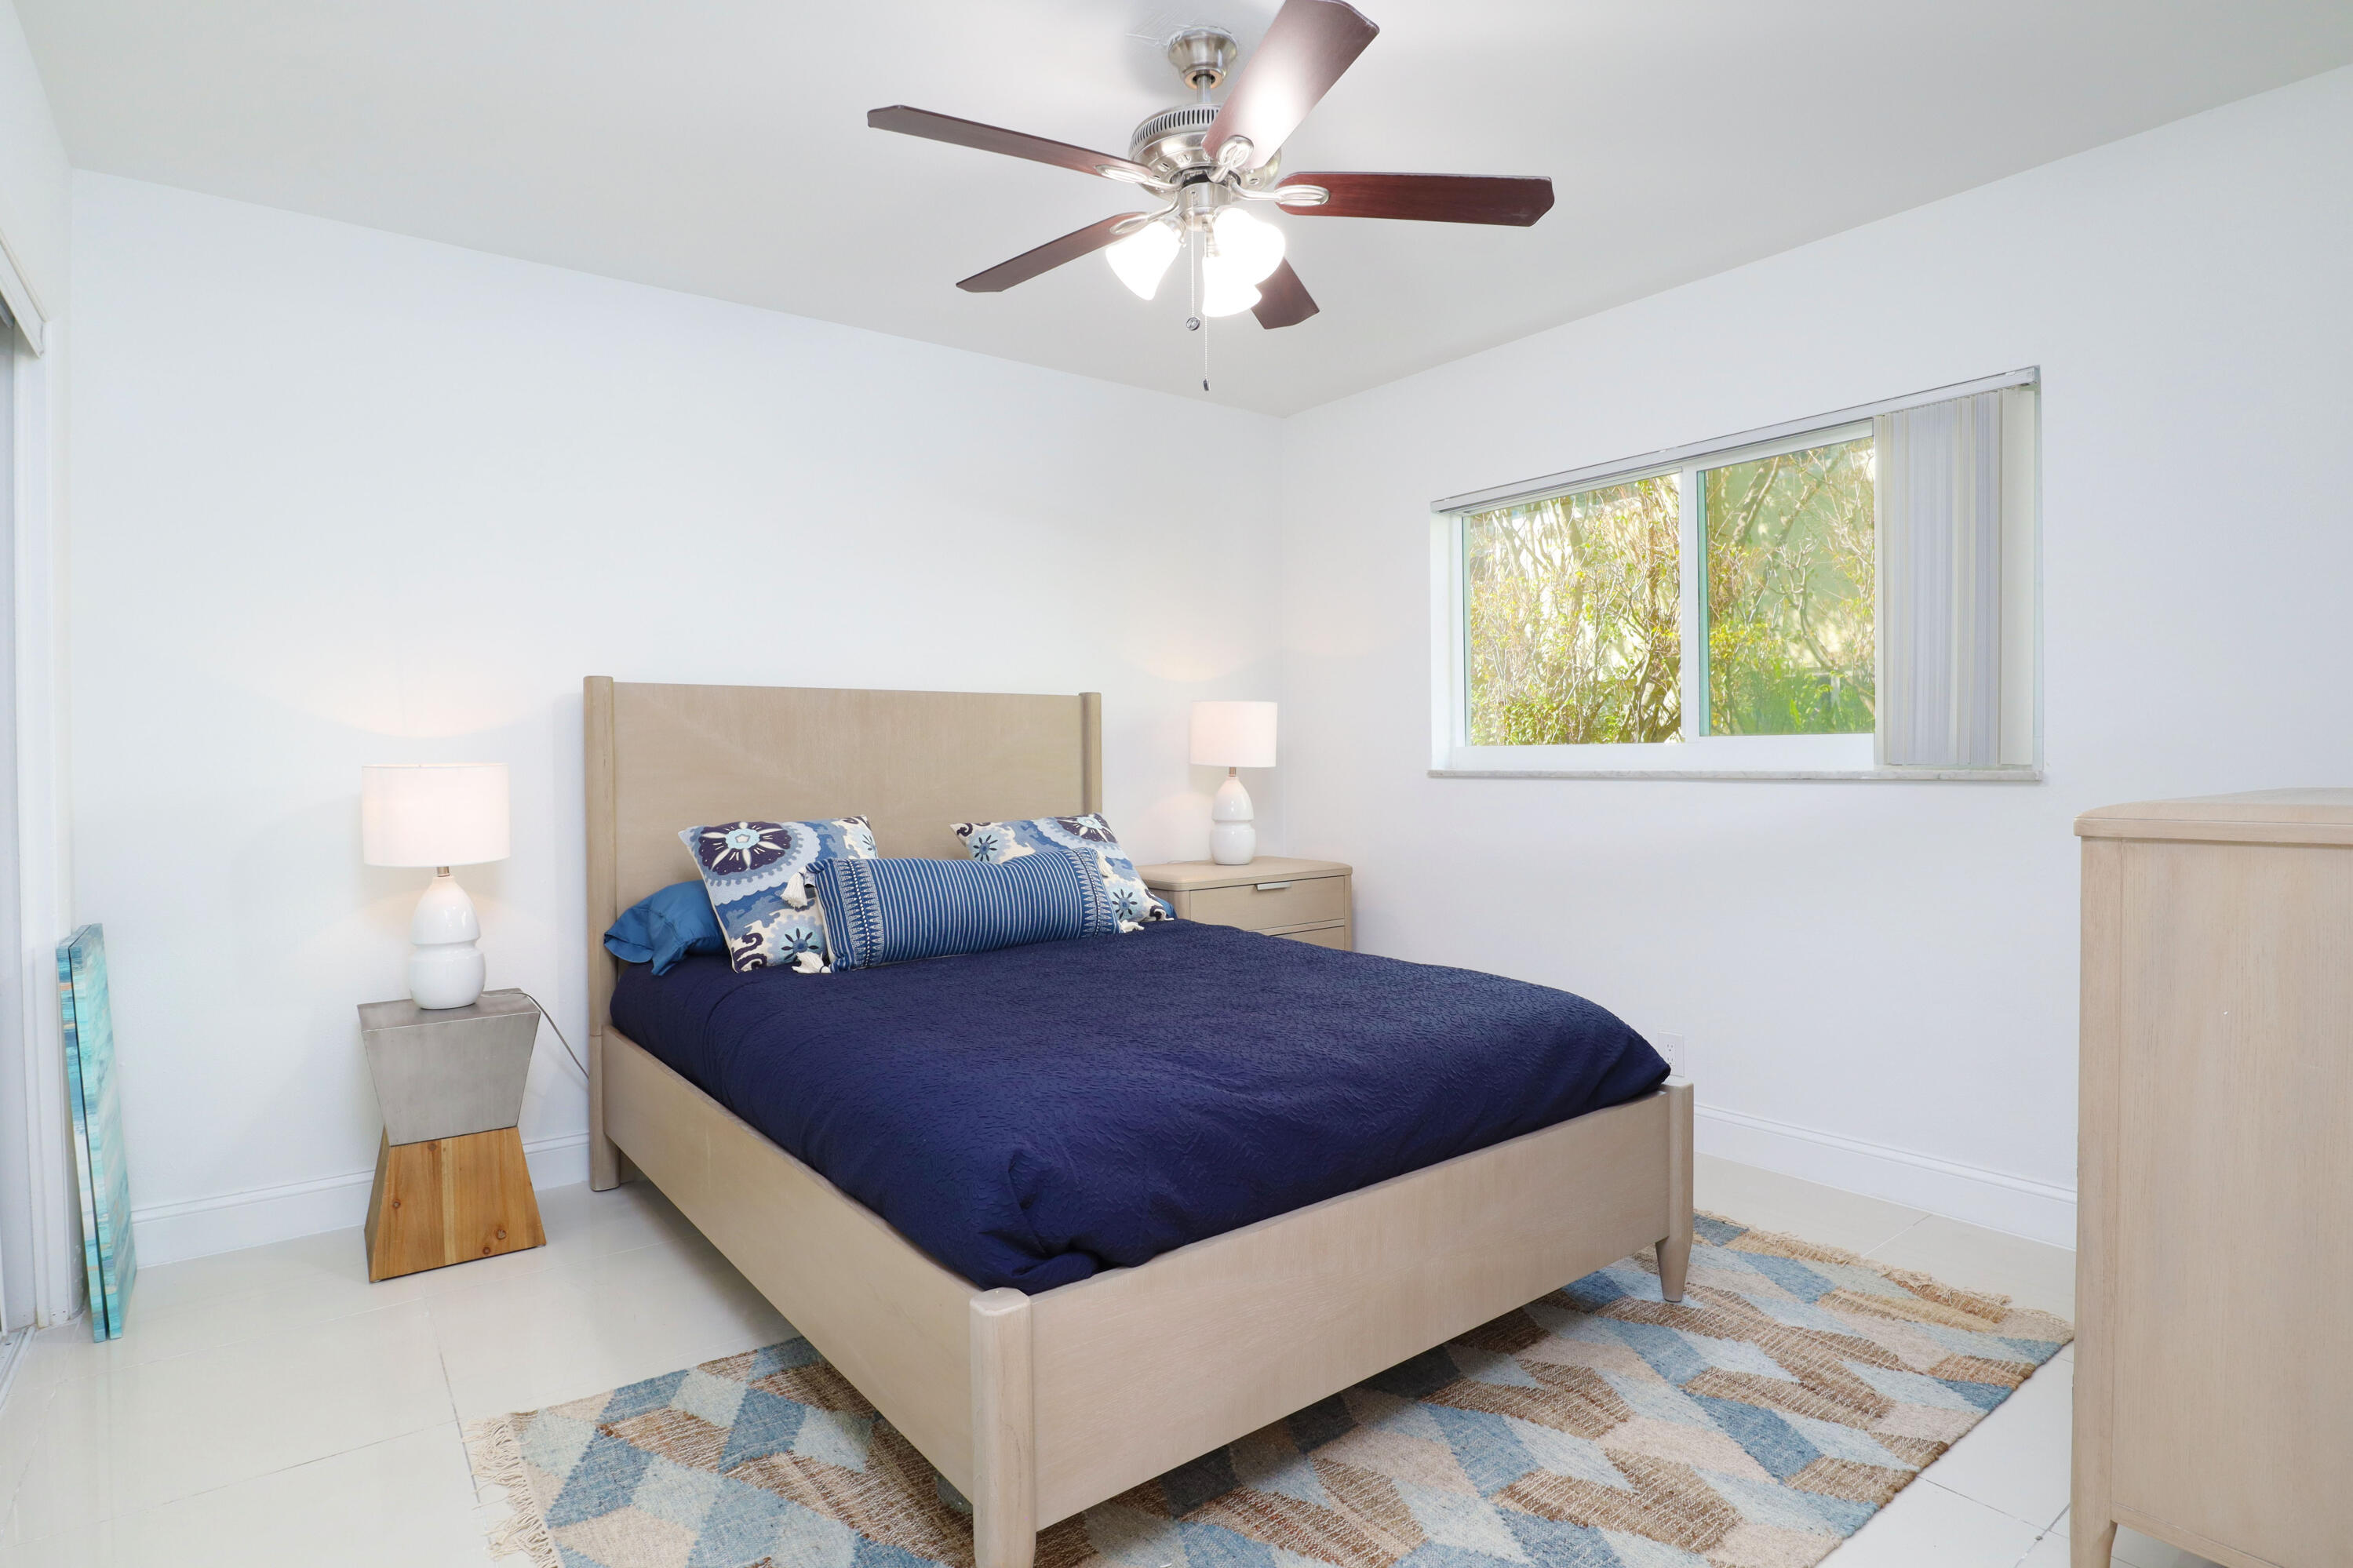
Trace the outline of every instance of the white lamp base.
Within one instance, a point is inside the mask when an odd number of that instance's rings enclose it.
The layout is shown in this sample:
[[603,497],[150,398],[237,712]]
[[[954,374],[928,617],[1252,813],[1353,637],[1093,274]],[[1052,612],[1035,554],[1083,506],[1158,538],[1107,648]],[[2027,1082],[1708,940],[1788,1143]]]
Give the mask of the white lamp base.
[[435,879],[420,900],[410,923],[413,949],[407,970],[412,998],[421,1009],[448,1009],[470,1005],[479,999],[485,985],[485,961],[477,945],[480,925],[470,900],[446,867],[437,868]]
[[1256,844],[1252,803],[1235,769],[1230,770],[1213,798],[1210,844],[1212,863],[1231,866],[1248,865],[1254,858]]

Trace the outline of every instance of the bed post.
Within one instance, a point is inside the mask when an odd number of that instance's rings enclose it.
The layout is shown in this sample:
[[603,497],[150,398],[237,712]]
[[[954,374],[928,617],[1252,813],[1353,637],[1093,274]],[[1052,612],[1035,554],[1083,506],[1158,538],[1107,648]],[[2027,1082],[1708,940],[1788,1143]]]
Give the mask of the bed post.
[[971,1298],[970,1334],[973,1437],[973,1515],[976,1568],[1032,1568],[1036,1545],[1035,1437],[1030,1299],[1017,1289],[999,1287]]
[[1667,1097],[1667,1186],[1669,1233],[1656,1246],[1662,1296],[1667,1302],[1680,1302],[1683,1298],[1694,1234],[1693,1195],[1694,1088],[1690,1079],[1670,1076],[1661,1089]]
[[1102,695],[1096,692],[1079,693],[1081,707],[1082,813],[1097,813],[1103,809],[1102,757]]
[[622,1179],[617,1148],[606,1134],[603,1054],[607,1019],[614,984],[614,962],[602,946],[603,934],[618,914],[613,680],[606,677],[585,677],[583,707],[588,1018],[588,1145],[591,1189],[602,1192],[617,1186]]

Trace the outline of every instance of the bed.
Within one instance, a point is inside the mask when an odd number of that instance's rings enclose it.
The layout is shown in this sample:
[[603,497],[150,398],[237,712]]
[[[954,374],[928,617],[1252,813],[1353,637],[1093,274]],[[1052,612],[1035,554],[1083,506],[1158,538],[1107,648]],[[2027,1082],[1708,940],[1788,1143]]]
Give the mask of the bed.
[[[1029,1568],[1038,1531],[1611,1262],[1655,1245],[1662,1293],[1681,1299],[1691,1244],[1691,1086],[1683,1080],[1345,1192],[1072,1279],[964,1259],[935,1236],[927,1252],[613,1023],[617,963],[601,947],[605,929],[635,900],[695,873],[678,828],[747,814],[780,819],[868,815],[886,854],[958,856],[950,821],[1066,815],[1100,808],[1099,697],[625,684],[590,677],[584,689],[592,1184],[602,1190],[638,1173],[652,1181],[973,1505],[978,1568]],[[1168,954],[1216,952],[1224,963],[1276,937],[1151,931],[1071,945],[1129,977]],[[659,1021],[624,995],[622,1011],[650,1037]],[[1316,949],[1317,962],[1388,963]],[[774,975],[787,987],[828,982]],[[1017,976],[1019,960],[984,973]]]

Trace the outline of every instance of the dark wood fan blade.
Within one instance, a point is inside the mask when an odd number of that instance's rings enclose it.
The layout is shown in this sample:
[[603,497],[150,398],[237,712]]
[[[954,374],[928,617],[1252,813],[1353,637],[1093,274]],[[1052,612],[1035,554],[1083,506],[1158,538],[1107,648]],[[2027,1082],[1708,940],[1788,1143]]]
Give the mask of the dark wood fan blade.
[[1121,224],[1142,214],[1120,214],[1056,239],[960,281],[956,287],[969,292],[999,292],[1105,247],[1123,237],[1115,231]]
[[1257,48],[1247,60],[1205,139],[1204,151],[1214,158],[1229,137],[1248,137],[1252,150],[1240,166],[1256,168],[1276,153],[1325,93],[1378,33],[1378,27],[1342,0],[1286,0]]
[[1327,204],[1317,206],[1285,206],[1285,212],[1297,216],[1331,216],[1531,226],[1554,205],[1554,194],[1549,178],[1375,173],[1306,173],[1287,176],[1281,185],[1320,185],[1331,194]]
[[1127,159],[997,127],[897,104],[869,111],[870,127],[1031,160],[1098,175],[1107,168],[1119,170],[1148,180],[1155,178],[1149,171]]
[[1287,259],[1258,285],[1261,297],[1251,311],[1263,328],[1273,329],[1296,324],[1319,312],[1320,308],[1305,289]]

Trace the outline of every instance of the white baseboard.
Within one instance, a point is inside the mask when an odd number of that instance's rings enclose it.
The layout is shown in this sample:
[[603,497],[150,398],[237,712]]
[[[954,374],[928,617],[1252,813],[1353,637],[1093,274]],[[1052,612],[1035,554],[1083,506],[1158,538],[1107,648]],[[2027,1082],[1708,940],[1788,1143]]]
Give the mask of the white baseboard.
[[[142,1268],[364,1225],[374,1173],[372,1169],[349,1174],[132,1209],[132,1226],[137,1258]],[[583,1183],[588,1179],[586,1133],[575,1133],[525,1143],[525,1153],[535,1190]]]
[[1700,1152],[2071,1249],[2075,1246],[2076,1190],[1703,1104],[1696,1108],[1695,1146]]

